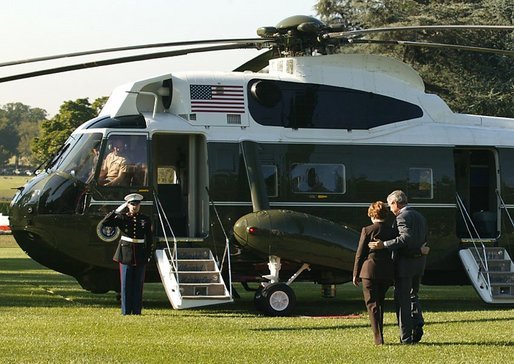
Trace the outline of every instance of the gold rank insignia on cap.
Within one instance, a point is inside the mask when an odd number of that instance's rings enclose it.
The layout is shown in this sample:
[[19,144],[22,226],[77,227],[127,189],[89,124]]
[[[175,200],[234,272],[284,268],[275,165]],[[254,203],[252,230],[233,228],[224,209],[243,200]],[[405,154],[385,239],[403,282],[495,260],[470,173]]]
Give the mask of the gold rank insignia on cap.
[[142,195],[136,193],[132,193],[125,196],[124,200],[128,203],[136,201],[139,202],[144,199]]

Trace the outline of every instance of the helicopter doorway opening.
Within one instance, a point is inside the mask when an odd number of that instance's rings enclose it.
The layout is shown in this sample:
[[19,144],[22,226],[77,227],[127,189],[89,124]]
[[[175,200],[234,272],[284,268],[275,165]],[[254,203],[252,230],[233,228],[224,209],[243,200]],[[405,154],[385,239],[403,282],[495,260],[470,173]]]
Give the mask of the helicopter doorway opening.
[[[454,152],[455,170],[456,192],[469,216],[474,227],[470,226],[471,234],[474,239],[479,238],[484,242],[489,242],[494,243],[499,236],[500,232],[500,206],[498,202],[498,197],[496,192],[499,188],[498,157],[496,150],[492,149],[468,148],[456,148]],[[462,242],[468,242],[471,237],[459,209],[457,212],[457,233]]]
[[[161,204],[176,237],[187,237],[191,238],[205,236],[208,231],[208,199],[206,193],[208,182],[206,144],[205,139],[202,135],[180,134],[168,134],[160,133],[154,135],[152,139],[152,150],[155,172],[156,189]],[[158,233],[162,236],[162,230]]]

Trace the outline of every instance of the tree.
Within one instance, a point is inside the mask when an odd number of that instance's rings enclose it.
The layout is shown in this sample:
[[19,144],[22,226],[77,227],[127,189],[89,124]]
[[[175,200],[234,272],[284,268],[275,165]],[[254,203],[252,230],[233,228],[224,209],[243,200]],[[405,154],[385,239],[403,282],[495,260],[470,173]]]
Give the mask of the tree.
[[[455,112],[514,117],[514,94],[513,90],[514,72],[514,59],[488,53],[479,53],[433,48],[370,46],[358,46],[344,50],[346,52],[380,53],[394,57],[408,63],[418,71],[425,82],[427,91],[436,93],[443,98]],[[472,24],[513,25],[514,21],[514,5],[511,0],[463,0],[457,1],[431,0],[320,0],[315,7],[322,20],[329,23],[337,19],[343,19],[342,23],[350,29],[406,25]],[[501,49],[514,49],[514,38],[506,32],[482,31],[413,32],[377,34],[373,39],[396,39],[408,37],[415,41],[471,45]]]
[[37,123],[26,121],[20,123],[18,130],[19,143],[18,144],[17,150],[19,158],[29,162],[30,165],[33,165],[37,163],[37,161],[33,155],[31,148],[31,144],[33,139],[39,136],[39,124],[41,123]]
[[31,151],[25,148],[20,149],[19,145],[22,138],[33,137],[37,134],[38,123],[46,118],[46,111],[39,108],[32,108],[21,103],[10,103],[3,106],[0,110],[0,144],[2,148],[0,159],[0,163],[6,163],[9,158],[16,155],[18,159],[22,157],[30,159]]
[[[98,106],[94,108],[89,102],[88,98],[84,98],[73,101],[66,101],[60,106],[59,113],[55,115],[52,119],[44,121],[41,125],[41,129],[40,136],[34,139],[31,146],[33,152],[38,161],[42,162],[49,159],[62,145],[76,128],[86,121],[93,118],[97,115]],[[96,105],[101,105],[101,99],[97,99],[94,103]]]

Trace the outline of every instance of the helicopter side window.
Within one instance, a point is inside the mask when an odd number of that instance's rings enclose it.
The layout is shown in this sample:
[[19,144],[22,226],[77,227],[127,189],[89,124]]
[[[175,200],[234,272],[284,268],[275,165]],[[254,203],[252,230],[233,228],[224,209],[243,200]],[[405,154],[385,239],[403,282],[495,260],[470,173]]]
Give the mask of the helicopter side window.
[[433,199],[433,174],[431,168],[409,168],[408,195],[410,198],[429,199]]
[[148,168],[147,145],[145,135],[113,135],[109,137],[98,177],[98,184],[104,186],[143,186],[147,184]]
[[341,164],[312,164],[294,164],[291,170],[292,192],[301,194],[306,193],[345,194],[345,166]]
[[278,126],[295,129],[304,128],[365,130],[379,126],[417,118],[423,116],[423,111],[419,106],[396,98],[355,89],[306,83],[299,83],[284,81],[274,81],[254,79],[249,82],[249,110],[252,117],[258,124],[270,126]]

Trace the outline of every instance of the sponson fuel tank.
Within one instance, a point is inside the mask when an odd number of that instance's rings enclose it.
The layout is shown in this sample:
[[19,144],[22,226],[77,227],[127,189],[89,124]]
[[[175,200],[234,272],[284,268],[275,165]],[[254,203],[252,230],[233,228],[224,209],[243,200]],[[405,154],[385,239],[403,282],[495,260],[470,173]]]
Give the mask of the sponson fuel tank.
[[288,260],[352,271],[355,253],[358,245],[359,233],[345,226],[309,214],[286,210],[264,210],[248,214],[240,218],[234,226],[234,234],[237,241],[243,246],[266,255],[275,255]]

